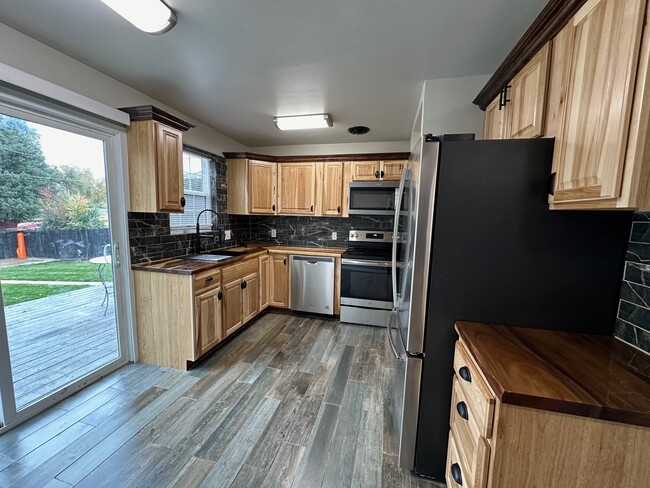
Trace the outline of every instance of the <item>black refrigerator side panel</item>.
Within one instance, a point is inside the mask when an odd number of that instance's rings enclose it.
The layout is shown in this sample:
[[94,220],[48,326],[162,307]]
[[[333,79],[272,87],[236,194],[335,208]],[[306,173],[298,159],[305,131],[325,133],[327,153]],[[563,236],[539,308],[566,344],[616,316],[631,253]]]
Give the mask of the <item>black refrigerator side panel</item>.
[[439,479],[444,479],[450,408],[456,321],[462,320],[611,335],[614,325],[626,246],[630,230],[631,212],[569,211],[549,211],[547,201],[553,149],[553,139],[500,141],[442,142],[441,150],[425,340],[425,352],[415,468],[416,472]]

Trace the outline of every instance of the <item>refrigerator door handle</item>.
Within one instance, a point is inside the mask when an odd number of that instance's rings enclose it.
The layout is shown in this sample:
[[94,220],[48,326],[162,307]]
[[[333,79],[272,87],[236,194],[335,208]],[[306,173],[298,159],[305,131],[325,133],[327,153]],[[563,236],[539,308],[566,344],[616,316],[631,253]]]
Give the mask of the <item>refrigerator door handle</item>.
[[397,246],[399,226],[400,209],[404,191],[406,175],[408,170],[405,168],[402,172],[396,200],[393,228],[392,257],[392,273],[391,271],[392,279],[393,300],[395,312],[397,311],[398,305],[397,280]]
[[[394,355],[397,361],[401,361],[402,359],[398,353],[396,349],[392,333],[391,327],[393,322],[393,318],[395,317],[399,320],[398,314],[394,308],[387,323],[387,331],[389,344]],[[399,335],[399,329],[398,332]]]

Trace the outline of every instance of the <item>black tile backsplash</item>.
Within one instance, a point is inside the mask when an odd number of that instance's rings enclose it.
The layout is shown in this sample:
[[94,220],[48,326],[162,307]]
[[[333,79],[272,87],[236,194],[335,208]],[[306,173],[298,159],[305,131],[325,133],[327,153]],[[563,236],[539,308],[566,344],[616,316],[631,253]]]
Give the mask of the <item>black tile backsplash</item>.
[[[388,216],[369,217],[365,216],[352,216],[348,218],[318,217],[288,216],[273,216],[269,217],[251,216],[250,221],[249,242],[272,242],[280,245],[318,247],[347,247],[348,241],[349,229],[392,230],[393,222],[392,218]],[[271,238],[271,229],[276,229],[276,238]],[[332,241],[332,232],[337,232],[337,239]]]
[[616,336],[650,353],[650,212],[637,212],[634,216],[630,239],[627,250],[625,268],[621,290],[619,309],[615,332]]

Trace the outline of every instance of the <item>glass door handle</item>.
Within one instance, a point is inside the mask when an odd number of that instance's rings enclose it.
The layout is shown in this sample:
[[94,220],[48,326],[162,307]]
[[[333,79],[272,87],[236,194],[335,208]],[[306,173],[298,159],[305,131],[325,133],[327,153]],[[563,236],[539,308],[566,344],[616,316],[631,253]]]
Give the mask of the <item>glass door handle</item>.
[[121,266],[120,251],[119,243],[115,243],[113,247],[113,257],[114,265],[115,267],[119,267]]

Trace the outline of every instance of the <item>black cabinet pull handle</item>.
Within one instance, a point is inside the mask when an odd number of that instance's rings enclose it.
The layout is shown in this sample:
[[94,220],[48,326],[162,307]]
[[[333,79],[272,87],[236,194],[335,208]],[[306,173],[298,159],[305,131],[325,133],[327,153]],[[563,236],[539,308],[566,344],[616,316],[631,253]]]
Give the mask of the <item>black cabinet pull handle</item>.
[[462,401],[457,403],[456,408],[457,411],[461,418],[465,420],[469,420],[468,410],[466,404]]
[[339,205],[337,208],[337,213],[341,213],[341,208]]
[[210,276],[206,278],[205,281],[205,282],[209,282],[213,281],[214,278],[211,276]]
[[453,463],[451,467],[451,473],[454,480],[457,484],[461,486],[463,485],[462,480],[462,474],[460,466],[456,463]]
[[241,285],[241,289],[245,289],[247,287],[247,283],[246,281],[242,281]]
[[222,292],[220,290],[217,295],[218,300],[222,300],[223,296]]
[[459,369],[459,374],[462,379],[467,382],[471,382],[472,381],[471,374],[469,370],[466,366],[464,366]]
[[380,177],[380,173],[379,171],[375,171],[376,172],[374,174],[375,178],[379,179]]
[[385,174],[386,173],[382,170],[380,173],[382,179],[383,177],[384,179]]
[[272,206],[272,211],[275,211],[276,210],[276,206],[274,203]]
[[183,209],[186,205],[186,201],[185,197],[181,197],[180,202],[181,207],[183,207]]

